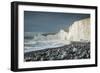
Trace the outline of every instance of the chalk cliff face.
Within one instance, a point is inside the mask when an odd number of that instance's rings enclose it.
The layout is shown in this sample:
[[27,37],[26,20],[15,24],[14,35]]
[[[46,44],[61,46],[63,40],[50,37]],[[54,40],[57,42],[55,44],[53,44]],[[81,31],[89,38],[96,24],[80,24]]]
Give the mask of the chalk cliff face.
[[66,32],[62,29],[56,34],[58,37],[58,39],[63,40],[67,40],[68,34],[68,32]]
[[90,41],[90,18],[85,18],[87,19],[80,20],[73,23],[72,26],[69,27],[69,31],[67,39],[71,41]]

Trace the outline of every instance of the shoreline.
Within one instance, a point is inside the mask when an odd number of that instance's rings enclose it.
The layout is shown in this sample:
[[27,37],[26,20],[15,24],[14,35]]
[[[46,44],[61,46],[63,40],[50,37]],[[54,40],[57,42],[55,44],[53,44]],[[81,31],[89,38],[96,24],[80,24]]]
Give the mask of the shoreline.
[[90,42],[72,42],[71,44],[60,47],[54,48],[50,48],[42,50],[34,51],[26,53],[24,53],[24,60],[25,62],[36,61],[42,61],[57,60],[64,60],[79,59],[89,59],[90,57]]

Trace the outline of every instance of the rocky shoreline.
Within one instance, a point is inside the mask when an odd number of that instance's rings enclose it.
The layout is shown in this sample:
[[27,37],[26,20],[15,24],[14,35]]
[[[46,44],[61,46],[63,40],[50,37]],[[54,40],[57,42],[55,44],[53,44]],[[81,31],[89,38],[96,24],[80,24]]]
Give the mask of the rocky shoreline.
[[60,47],[54,48],[50,48],[42,50],[34,51],[26,53],[24,53],[24,60],[25,62],[36,61],[43,61],[58,60],[70,60],[74,59],[72,60],[77,59],[89,59],[90,57],[90,42],[72,42],[71,44]]

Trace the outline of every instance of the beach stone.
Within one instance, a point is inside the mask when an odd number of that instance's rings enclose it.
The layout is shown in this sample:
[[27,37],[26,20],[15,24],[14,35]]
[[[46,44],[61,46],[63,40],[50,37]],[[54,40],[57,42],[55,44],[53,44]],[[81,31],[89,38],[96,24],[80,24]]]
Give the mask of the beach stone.
[[74,47],[73,50],[73,52],[76,52],[77,50],[78,49]]
[[81,43],[77,42],[73,42],[75,43],[71,43],[70,45],[66,45],[61,47],[54,48],[50,48],[42,50],[35,51],[29,52],[24,54],[24,61],[28,62],[31,61],[42,61],[57,60],[70,60],[74,59],[72,60],[77,59],[86,59],[90,58],[90,43],[85,43],[81,42],[83,43],[79,42]]

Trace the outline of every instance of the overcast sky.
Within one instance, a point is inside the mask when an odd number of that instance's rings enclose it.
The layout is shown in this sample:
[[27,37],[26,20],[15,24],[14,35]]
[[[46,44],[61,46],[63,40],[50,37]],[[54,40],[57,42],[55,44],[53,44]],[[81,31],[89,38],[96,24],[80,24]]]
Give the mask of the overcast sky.
[[90,15],[88,14],[81,14],[67,13],[63,13],[49,12],[38,12],[28,11],[24,11],[24,31],[27,32],[56,32],[60,30],[61,29],[67,28],[69,26],[75,21],[86,18],[90,17]]

